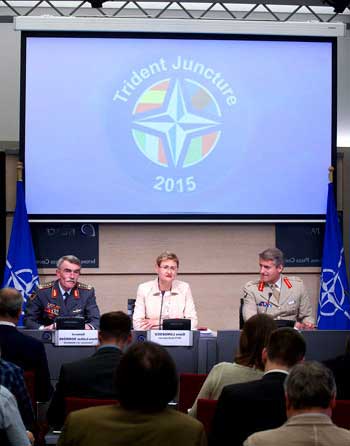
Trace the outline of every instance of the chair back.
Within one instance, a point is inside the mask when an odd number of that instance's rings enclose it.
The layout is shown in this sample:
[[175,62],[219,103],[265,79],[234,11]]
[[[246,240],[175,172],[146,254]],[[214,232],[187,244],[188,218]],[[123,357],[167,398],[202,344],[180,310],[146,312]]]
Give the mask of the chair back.
[[239,329],[242,330],[245,322],[243,317],[243,313],[244,299],[242,298],[240,299],[239,316]]
[[116,399],[103,399],[87,398],[69,397],[65,397],[65,416],[66,416],[71,412],[82,409],[90,407],[115,404],[118,402]]
[[35,374],[34,370],[27,370],[23,372],[23,375],[27,390],[31,400],[34,411],[36,414],[36,404],[37,406],[35,387]]
[[203,399],[198,399],[197,404],[197,419],[202,422],[202,423],[207,434],[211,431],[212,423],[216,409],[217,404],[217,400]]
[[179,383],[179,394],[178,409],[182,412],[186,413],[192,406],[208,374],[181,373]]
[[350,400],[336,400],[336,405],[332,412],[332,419],[334,423],[338,426],[346,429],[350,429]]

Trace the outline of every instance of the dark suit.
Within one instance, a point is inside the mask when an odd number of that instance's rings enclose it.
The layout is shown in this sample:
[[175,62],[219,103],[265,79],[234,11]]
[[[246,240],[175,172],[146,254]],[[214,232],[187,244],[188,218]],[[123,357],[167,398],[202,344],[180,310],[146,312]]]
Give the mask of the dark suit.
[[219,399],[213,421],[212,430],[209,440],[209,444],[220,446],[227,444],[231,446],[241,446],[246,438],[253,433],[258,431],[275,428],[280,426],[286,421],[286,413],[283,383],[287,375],[278,371],[265,374],[261,380],[225,386]]
[[75,287],[71,290],[70,295],[64,300],[58,285],[58,281],[54,281],[43,285],[39,285],[37,290],[31,296],[27,303],[24,321],[26,328],[36,329],[43,325],[44,326],[51,325],[55,320],[57,316],[81,316],[85,318],[85,323],[89,324],[98,330],[99,326],[100,313],[96,303],[94,288],[88,285],[78,282]]
[[330,360],[324,361],[324,365],[330,369],[333,372],[336,383],[337,391],[337,399],[342,400],[350,400],[350,383],[349,379],[350,371],[350,354],[345,354],[347,355],[342,355]]
[[59,378],[48,412],[48,420],[50,424],[55,427],[61,427],[64,421],[65,410],[64,397],[69,396],[96,398],[116,399],[116,392],[113,384],[115,370],[120,361],[122,353],[120,349],[112,346],[106,346],[98,349],[94,355],[75,362],[62,365]]
[[47,359],[45,349],[43,343],[33,337],[25,335],[12,326],[0,324],[0,345],[2,353],[2,358],[15,364],[22,368],[24,370],[33,370],[35,373],[35,396],[37,401],[48,401],[50,398],[53,390],[51,385]]

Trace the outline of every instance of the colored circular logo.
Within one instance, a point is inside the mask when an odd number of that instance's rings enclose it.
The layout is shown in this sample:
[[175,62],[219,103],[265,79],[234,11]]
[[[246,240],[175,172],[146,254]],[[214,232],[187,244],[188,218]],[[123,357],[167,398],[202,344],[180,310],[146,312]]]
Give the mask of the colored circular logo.
[[207,157],[214,149],[221,135],[221,113],[218,103],[210,91],[198,82],[188,78],[183,80],[175,79],[165,79],[154,84],[144,90],[138,99],[133,110],[134,118],[132,132],[134,140],[139,150],[152,162],[163,167],[187,167],[195,165]]

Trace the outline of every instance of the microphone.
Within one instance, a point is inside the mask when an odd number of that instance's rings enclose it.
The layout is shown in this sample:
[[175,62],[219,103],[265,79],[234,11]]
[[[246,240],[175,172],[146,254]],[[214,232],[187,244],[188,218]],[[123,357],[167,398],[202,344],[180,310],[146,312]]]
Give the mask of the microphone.
[[161,305],[160,309],[159,322],[159,329],[162,329],[161,322],[162,310],[164,298],[165,291],[161,291]]
[[270,303],[270,300],[273,294],[271,291],[268,296],[268,298],[267,303],[265,309],[265,313],[266,313]]

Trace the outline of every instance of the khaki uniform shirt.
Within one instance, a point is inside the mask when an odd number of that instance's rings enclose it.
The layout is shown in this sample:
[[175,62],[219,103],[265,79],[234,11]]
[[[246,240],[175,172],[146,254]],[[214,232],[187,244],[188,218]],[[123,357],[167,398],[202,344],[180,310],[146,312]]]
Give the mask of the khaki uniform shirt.
[[272,316],[276,320],[290,320],[294,321],[315,323],[312,313],[312,307],[307,292],[301,279],[297,277],[282,276],[279,301],[273,296],[272,291],[269,285],[257,280],[248,282],[243,289],[244,306],[243,307],[243,316],[245,320],[258,313],[265,313]]

